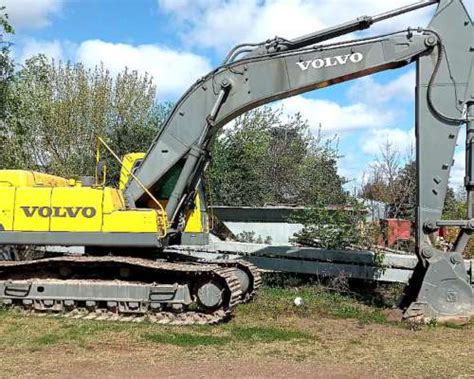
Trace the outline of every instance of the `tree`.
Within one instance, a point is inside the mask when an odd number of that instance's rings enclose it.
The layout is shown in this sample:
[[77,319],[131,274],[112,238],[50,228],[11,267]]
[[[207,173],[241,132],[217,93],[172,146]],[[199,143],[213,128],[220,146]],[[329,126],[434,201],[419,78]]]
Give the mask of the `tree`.
[[3,122],[5,115],[5,110],[6,96],[9,84],[14,71],[14,65],[11,56],[10,48],[11,44],[8,40],[8,35],[14,34],[14,28],[9,24],[8,16],[5,12],[5,7],[0,7],[0,123]]
[[397,192],[395,184],[401,163],[400,157],[399,153],[395,150],[390,142],[386,141],[380,150],[375,162],[369,166],[369,175],[367,181],[363,184],[361,192],[361,197],[389,204],[393,202]]
[[315,137],[309,133],[307,122],[298,115],[285,119],[282,114],[282,110],[275,110],[269,107],[263,107],[247,113],[236,119],[233,125],[222,132],[215,141],[212,150],[212,161],[207,174],[207,185],[211,203],[224,205],[262,206],[266,204],[277,204],[308,205],[323,202],[327,204],[339,204],[345,202],[346,194],[342,187],[346,180],[337,174],[337,150],[333,140],[323,140],[320,135]]
[[[157,131],[166,111],[166,106],[155,106],[155,89],[151,77],[126,69],[114,77],[102,65],[89,70],[79,63],[74,64],[49,61],[43,56],[39,55],[26,61],[24,67],[15,74],[8,92],[6,107],[5,129],[2,134],[4,139],[0,161],[0,166],[7,168],[28,168],[68,177],[75,177],[81,175],[93,175],[95,171],[95,139],[97,135],[104,137],[119,156],[132,151],[146,151]],[[118,164],[109,156],[108,160],[109,172],[116,178],[118,170]]]
[[394,185],[396,191],[389,209],[389,217],[415,220],[416,210],[416,162],[412,160],[405,164],[405,166],[399,170]]
[[386,203],[386,216],[392,218],[403,218],[413,220],[415,219],[416,200],[416,164],[410,155],[405,161],[400,156],[399,152],[395,150],[390,142],[386,141],[382,147],[375,163],[370,166],[368,179],[363,184],[359,194],[360,197],[369,200]]
[[465,193],[456,193],[452,187],[448,187],[445,199],[443,211],[443,219],[456,220],[465,219],[467,215],[467,206],[466,202]]
[[300,244],[332,249],[343,249],[355,245],[365,248],[371,248],[375,242],[378,231],[377,225],[367,222],[366,211],[366,207],[355,198],[348,198],[345,205],[337,207],[317,206],[313,206],[305,209],[297,214],[295,220],[303,225],[303,229],[295,234],[293,241]]
[[[467,214],[467,205],[465,188],[461,187],[456,192],[452,187],[448,187],[445,199],[442,218],[448,220],[462,220],[466,218]],[[445,230],[444,240],[451,244],[454,244],[457,238],[460,229],[456,227],[450,227]],[[472,258],[474,255],[474,240],[472,236],[464,252],[467,258]]]

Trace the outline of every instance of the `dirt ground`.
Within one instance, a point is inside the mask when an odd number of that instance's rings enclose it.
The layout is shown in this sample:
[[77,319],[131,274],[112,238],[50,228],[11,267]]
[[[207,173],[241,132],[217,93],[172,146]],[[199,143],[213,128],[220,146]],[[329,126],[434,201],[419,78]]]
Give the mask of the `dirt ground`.
[[[375,306],[369,306],[357,300],[312,289],[288,289],[279,291],[265,290],[255,303],[242,306],[230,322],[217,326],[193,327],[170,327],[148,324],[115,323],[26,316],[10,311],[0,311],[0,377],[83,378],[155,378],[159,377],[186,378],[194,377],[221,378],[385,378],[425,377],[429,378],[474,377],[474,363],[472,344],[474,337],[474,325],[460,326],[411,326],[391,320],[394,312]],[[306,300],[306,307],[296,308],[290,304],[296,292]]]
[[224,361],[217,356],[207,356],[202,359],[181,362],[179,357],[170,357],[159,352],[149,350],[118,353],[114,350],[108,351],[102,350],[99,357],[103,354],[109,356],[104,361],[98,362],[97,357],[92,354],[88,356],[82,356],[80,360],[75,360],[72,352],[65,356],[63,351],[51,350],[52,351],[32,355],[26,359],[34,362],[45,361],[38,367],[32,367],[19,370],[13,375],[23,377],[88,378],[155,378],[159,377],[174,378],[346,378],[350,377],[365,378],[374,378],[372,371],[341,365],[324,366],[314,363],[290,362],[273,359],[268,359],[261,361],[238,358],[231,361]]

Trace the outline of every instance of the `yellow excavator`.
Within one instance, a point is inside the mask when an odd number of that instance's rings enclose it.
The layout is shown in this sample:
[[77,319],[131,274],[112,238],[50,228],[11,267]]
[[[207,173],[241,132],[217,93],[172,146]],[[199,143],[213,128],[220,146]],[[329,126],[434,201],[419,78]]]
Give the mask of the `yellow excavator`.
[[[181,243],[188,236],[205,244],[207,224],[202,186],[202,175],[210,162],[210,146],[220,128],[246,111],[267,103],[379,72],[415,63],[417,68],[416,101],[417,173],[417,223],[416,234],[418,263],[401,305],[406,318],[436,319],[469,318],[473,313],[472,267],[466,267],[462,253],[474,228],[474,170],[473,166],[474,102],[474,26],[461,0],[426,0],[375,16],[364,17],[292,40],[277,37],[260,43],[238,45],[229,52],[222,65],[197,81],[180,99],[146,154],[128,154],[123,161],[119,188],[105,187],[101,168],[95,177],[84,177],[73,180],[30,171],[16,170],[0,170],[0,245],[20,247],[31,246],[84,246],[85,255],[68,254],[32,260],[9,260],[0,262],[0,301],[6,306],[15,306],[30,312],[52,312],[98,319],[142,319],[171,324],[216,323],[229,317],[236,305],[253,297],[261,281],[255,267],[242,261],[184,262],[169,255],[168,246]],[[469,211],[466,220],[442,220],[441,215],[458,134],[462,125],[467,127],[465,184],[468,196]],[[369,27],[373,24],[429,5],[437,5],[437,10],[429,25],[376,36],[344,41],[334,39]],[[433,242],[434,233],[443,226],[459,227],[459,237],[451,252],[439,251]],[[115,153],[102,141],[111,155]]]

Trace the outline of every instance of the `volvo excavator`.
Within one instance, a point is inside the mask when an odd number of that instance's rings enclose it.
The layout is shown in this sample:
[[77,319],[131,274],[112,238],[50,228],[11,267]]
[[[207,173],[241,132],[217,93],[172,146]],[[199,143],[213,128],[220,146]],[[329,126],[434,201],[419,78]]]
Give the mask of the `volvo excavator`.
[[[202,192],[202,177],[210,161],[210,146],[220,129],[241,114],[264,104],[380,72],[416,64],[416,119],[417,205],[416,250],[418,264],[406,289],[401,305],[406,319],[429,321],[433,320],[469,319],[474,313],[473,267],[466,265],[462,255],[474,227],[474,26],[462,0],[425,0],[372,17],[367,16],[291,40],[278,37],[259,43],[244,43],[233,48],[220,66],[196,82],[179,100],[146,154],[132,154],[124,159],[119,189],[104,186],[100,177],[73,180],[26,170],[5,170],[0,172],[0,244],[17,248],[28,246],[85,246],[85,255],[62,255],[31,260],[8,260],[0,262],[0,300],[4,306],[21,308],[26,312],[51,312],[79,318],[147,320],[170,324],[215,323],[228,318],[239,303],[253,296],[260,283],[260,278],[254,267],[243,262],[185,262],[168,255],[167,246],[179,244],[185,234],[206,235],[206,222]],[[466,129],[466,163],[465,186],[467,193],[468,211],[465,220],[444,220],[441,216],[458,135],[464,125]],[[341,40],[376,23],[428,6],[438,6],[428,27],[419,27],[377,36]],[[459,227],[459,237],[450,252],[441,251],[435,246],[434,233],[443,226]]]

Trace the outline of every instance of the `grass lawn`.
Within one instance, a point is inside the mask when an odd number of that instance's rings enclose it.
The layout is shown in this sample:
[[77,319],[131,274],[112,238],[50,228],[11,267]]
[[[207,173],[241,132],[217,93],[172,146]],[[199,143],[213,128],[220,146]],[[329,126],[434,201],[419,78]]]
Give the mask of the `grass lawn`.
[[[474,363],[472,344],[474,337],[474,323],[462,327],[433,325],[417,327],[391,320],[391,310],[378,305],[369,305],[357,298],[333,293],[318,285],[289,288],[263,288],[257,300],[251,304],[241,305],[230,322],[216,326],[171,327],[159,325],[62,319],[50,316],[40,317],[25,316],[13,311],[0,311],[0,376],[101,377],[147,377],[166,376],[184,377],[197,376],[349,377],[474,377]],[[292,302],[296,295],[302,297],[305,303],[303,307],[295,307]]]

